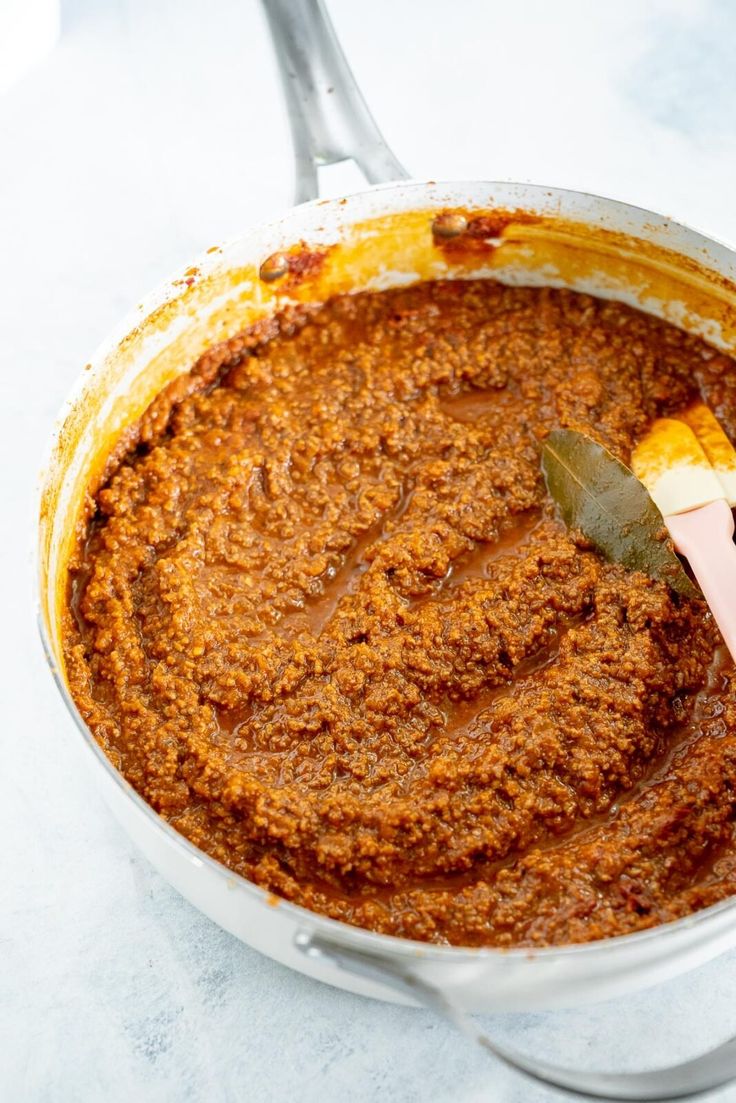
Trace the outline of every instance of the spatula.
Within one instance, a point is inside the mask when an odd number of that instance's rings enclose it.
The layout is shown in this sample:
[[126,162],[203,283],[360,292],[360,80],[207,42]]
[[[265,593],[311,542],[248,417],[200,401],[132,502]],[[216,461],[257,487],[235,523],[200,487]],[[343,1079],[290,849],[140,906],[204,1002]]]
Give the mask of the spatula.
[[687,558],[732,657],[736,660],[736,549],[732,508],[736,503],[736,451],[710,409],[704,403],[696,403],[676,418],[663,418],[655,421],[632,455],[632,470],[647,488],[663,516],[677,551]]

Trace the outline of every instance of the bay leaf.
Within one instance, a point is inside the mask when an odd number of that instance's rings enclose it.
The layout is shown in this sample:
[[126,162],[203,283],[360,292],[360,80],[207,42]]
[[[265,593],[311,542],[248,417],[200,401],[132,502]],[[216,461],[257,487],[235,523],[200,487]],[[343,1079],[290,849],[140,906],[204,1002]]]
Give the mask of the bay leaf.
[[549,433],[542,450],[542,468],[549,494],[557,504],[561,516],[568,528],[580,531],[608,561],[621,564],[631,570],[638,570],[655,579],[668,583],[676,592],[687,597],[699,596],[699,590],[687,575],[667,534],[664,519],[645,487],[630,469],[605,448],[583,433],[558,428]]

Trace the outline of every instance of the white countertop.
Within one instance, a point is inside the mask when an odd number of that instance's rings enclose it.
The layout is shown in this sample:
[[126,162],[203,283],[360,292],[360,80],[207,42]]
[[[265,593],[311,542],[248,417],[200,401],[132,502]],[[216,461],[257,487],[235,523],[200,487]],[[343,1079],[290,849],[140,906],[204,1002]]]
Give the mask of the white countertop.
[[[0,541],[3,623],[0,641],[4,670],[2,835],[4,859],[0,888],[0,1098],[7,1101],[231,1103],[253,1100],[541,1103],[555,1094],[520,1082],[427,1013],[384,1005],[338,992],[288,971],[238,943],[191,908],[141,859],[103,806],[43,663],[33,621],[29,566],[34,478],[55,413],[78,372],[104,334],[144,293],[198,252],[290,203],[290,146],[271,56],[256,0],[77,0],[64,5],[63,38],[50,58],[0,98],[0,402],[3,511],[13,530]],[[532,180],[609,194],[681,218],[716,236],[736,242],[736,5],[729,0],[617,0],[616,4],[423,0],[331,0],[332,16],[373,111],[395,151],[417,177]],[[736,1033],[735,953],[663,988],[608,1006],[553,1015],[484,1016],[486,1029],[526,1050],[601,1067],[653,1067]],[[736,1101],[735,1086],[712,1098]]]

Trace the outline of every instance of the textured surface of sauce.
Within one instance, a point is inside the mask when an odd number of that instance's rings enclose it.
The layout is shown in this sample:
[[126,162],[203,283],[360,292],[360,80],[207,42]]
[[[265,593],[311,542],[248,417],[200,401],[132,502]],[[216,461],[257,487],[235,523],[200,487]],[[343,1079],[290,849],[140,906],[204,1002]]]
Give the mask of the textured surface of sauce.
[[539,447],[549,429],[560,426],[587,431],[625,460],[651,420],[703,395],[735,437],[736,375],[733,361],[673,328],[622,306],[562,291],[507,288],[472,280],[341,298],[215,348],[156,400],[96,500],[97,511],[71,570],[65,648],[69,684],[82,714],[115,764],[158,812],[203,850],[273,893],[348,922],[407,937],[468,945],[536,945],[583,941],[639,929],[692,912],[736,891],[736,702],[732,670],[703,602],[679,599],[662,584],[603,562],[559,525],[540,478]]

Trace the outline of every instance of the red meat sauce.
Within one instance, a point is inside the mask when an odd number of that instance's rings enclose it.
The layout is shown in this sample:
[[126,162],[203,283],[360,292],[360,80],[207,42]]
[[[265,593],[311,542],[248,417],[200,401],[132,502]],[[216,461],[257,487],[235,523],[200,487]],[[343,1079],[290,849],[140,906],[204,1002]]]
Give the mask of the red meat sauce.
[[320,308],[296,308],[210,351],[155,401],[109,469],[70,572],[65,648],[68,682],[82,715],[111,760],[160,815],[206,853],[274,894],[351,924],[428,942],[507,947],[580,942],[633,931],[689,914],[736,891],[736,699],[734,671],[703,601],[680,598],[661,583],[605,562],[559,523],[540,474],[540,443],[554,426],[585,430],[625,461],[651,419],[702,395],[736,436],[736,373],[733,360],[673,327],[621,305],[559,290],[503,287],[491,281],[436,282],[334,299]]

